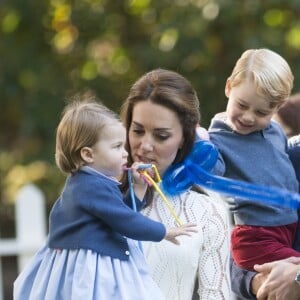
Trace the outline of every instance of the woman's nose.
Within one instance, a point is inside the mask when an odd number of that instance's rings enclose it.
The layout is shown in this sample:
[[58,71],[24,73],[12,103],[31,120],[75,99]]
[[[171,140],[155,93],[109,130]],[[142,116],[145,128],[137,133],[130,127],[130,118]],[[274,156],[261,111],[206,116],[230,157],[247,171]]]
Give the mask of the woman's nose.
[[142,150],[145,151],[152,151],[153,149],[153,144],[151,140],[152,139],[147,138],[143,138],[141,141],[141,145],[140,145]]

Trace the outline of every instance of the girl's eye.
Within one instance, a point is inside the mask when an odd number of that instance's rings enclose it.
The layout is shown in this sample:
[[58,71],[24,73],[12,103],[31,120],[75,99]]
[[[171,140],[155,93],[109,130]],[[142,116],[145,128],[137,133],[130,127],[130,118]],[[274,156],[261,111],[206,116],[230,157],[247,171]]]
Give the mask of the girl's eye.
[[123,144],[119,143],[121,144],[117,144],[114,148],[118,149],[122,148]]

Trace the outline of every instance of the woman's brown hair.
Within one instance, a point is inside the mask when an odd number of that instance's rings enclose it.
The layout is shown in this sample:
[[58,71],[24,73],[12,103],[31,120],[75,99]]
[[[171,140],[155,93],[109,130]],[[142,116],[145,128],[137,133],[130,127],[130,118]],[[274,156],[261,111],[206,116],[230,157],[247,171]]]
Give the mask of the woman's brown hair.
[[[178,152],[176,157],[173,163],[182,162],[191,150],[195,139],[195,128],[200,122],[200,118],[199,101],[196,92],[189,81],[176,72],[162,69],[157,69],[143,75],[142,77],[135,82],[131,88],[128,96],[121,108],[121,118],[127,130],[127,142],[126,146],[129,154],[128,159],[129,164],[133,163],[129,147],[128,132],[131,125],[134,106],[141,101],[149,101],[167,108],[176,113],[183,130],[184,143],[182,147]],[[125,175],[123,181],[122,190],[125,191],[128,187]],[[149,196],[146,197],[149,201]]]

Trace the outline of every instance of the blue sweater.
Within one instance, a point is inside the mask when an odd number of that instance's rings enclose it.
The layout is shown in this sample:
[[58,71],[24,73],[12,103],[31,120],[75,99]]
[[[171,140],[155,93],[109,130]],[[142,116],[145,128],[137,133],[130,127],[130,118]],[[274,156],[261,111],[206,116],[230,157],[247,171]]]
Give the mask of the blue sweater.
[[299,183],[300,181],[300,144],[297,145],[288,149],[288,153],[294,167],[296,174],[296,176]]
[[165,226],[144,216],[138,212],[134,212],[129,206],[124,203],[123,198],[118,186],[118,182],[88,168],[84,168],[75,174],[67,178],[63,192],[54,205],[50,213],[49,236],[49,240],[48,244],[50,248],[67,249],[90,249],[98,253],[127,261],[130,255],[126,237],[137,240],[154,241],[160,241],[165,237],[166,231]]
[[[256,297],[252,294],[251,289],[251,281],[256,272],[245,270],[238,267],[234,262],[232,257],[230,261],[231,273],[231,284],[233,292],[244,299],[256,299]],[[288,148],[288,153],[295,169],[296,175],[300,183],[300,143]],[[293,247],[295,249],[300,252],[300,223],[298,223],[297,232]],[[298,214],[300,213],[298,209]]]
[[[271,121],[270,125],[264,130],[246,135],[242,135],[235,132],[224,122],[224,114],[218,114],[212,121],[209,131],[211,140],[218,148],[225,164],[225,177],[266,186],[271,186],[286,189],[292,192],[298,192],[298,184],[294,169],[287,153],[287,140],[283,131],[278,123]],[[293,223],[298,220],[297,211],[292,209],[268,205],[256,201],[234,198],[234,202],[230,202],[232,211],[234,215],[235,224],[258,226],[279,226]]]

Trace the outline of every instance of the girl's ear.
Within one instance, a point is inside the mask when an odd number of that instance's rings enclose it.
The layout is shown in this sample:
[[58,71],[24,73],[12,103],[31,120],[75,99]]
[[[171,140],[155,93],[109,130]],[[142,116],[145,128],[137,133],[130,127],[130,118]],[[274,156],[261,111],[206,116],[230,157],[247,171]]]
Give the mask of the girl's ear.
[[80,151],[80,153],[82,160],[89,164],[94,162],[93,154],[93,150],[89,147],[83,147]]
[[230,94],[231,88],[231,83],[229,77],[226,82],[225,89],[225,94],[228,99]]

